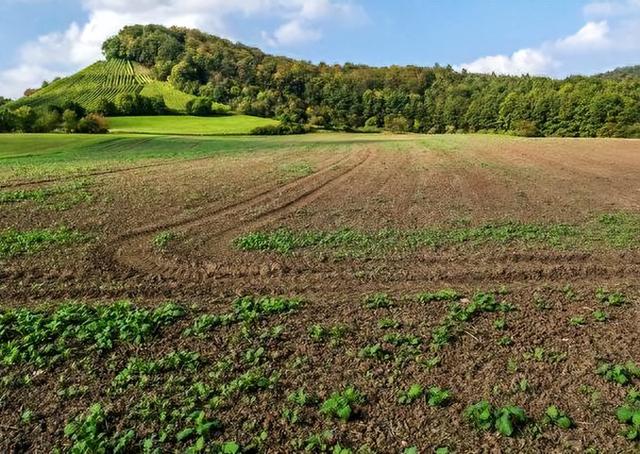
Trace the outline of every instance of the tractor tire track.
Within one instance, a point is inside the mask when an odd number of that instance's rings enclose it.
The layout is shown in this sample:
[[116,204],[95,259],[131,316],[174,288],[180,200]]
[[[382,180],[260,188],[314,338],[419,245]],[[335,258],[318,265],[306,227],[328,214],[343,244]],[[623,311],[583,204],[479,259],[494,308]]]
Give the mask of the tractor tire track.
[[[181,233],[195,229],[201,231],[206,227],[208,238],[217,238],[236,229],[256,224],[262,219],[308,204],[313,198],[363,165],[372,156],[369,150],[363,153],[354,153],[333,163],[310,175],[278,187],[267,189],[249,198],[227,206],[215,209],[201,215],[144,227],[127,232],[112,242],[112,264],[119,268],[123,267],[133,272],[169,277],[178,275],[182,278],[199,280],[208,274],[208,267],[196,261],[186,266],[175,259],[157,253],[152,247],[150,236],[158,232],[170,229]],[[268,209],[260,209],[266,205]]]

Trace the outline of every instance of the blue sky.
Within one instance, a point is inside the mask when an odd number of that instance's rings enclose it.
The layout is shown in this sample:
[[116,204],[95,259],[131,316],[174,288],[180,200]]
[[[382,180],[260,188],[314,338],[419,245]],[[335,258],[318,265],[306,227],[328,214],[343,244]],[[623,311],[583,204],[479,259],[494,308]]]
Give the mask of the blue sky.
[[17,97],[27,87],[38,86],[42,80],[70,73],[100,58],[100,43],[124,25],[131,23],[157,23],[191,26],[262,48],[266,51],[314,61],[367,63],[373,65],[407,64],[428,65],[438,63],[477,72],[495,72],[511,74],[540,74],[558,77],[576,73],[590,74],[623,65],[640,64],[640,0],[368,0],[0,0],[0,96]]

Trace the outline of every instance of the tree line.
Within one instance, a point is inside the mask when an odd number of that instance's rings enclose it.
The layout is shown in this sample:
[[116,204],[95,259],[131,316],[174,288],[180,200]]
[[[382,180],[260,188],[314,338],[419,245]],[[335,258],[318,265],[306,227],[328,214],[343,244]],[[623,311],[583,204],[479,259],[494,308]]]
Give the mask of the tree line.
[[634,73],[620,77],[576,76],[560,80],[542,77],[485,75],[454,71],[451,67],[436,67],[397,66],[378,68],[348,63],[344,65],[315,64],[266,54],[258,49],[238,44],[190,29],[152,25],[127,26],[117,35],[108,39],[102,47],[106,58],[129,59],[150,67],[158,80],[166,80],[182,91],[230,106],[234,110],[245,114],[278,118],[285,121],[343,130],[389,130],[428,133],[463,132],[503,132],[531,136],[605,137],[640,137],[640,78]]
[[68,133],[100,134],[108,132],[108,122],[100,113],[89,113],[80,105],[74,102],[69,102],[62,106],[49,106],[44,109],[35,109],[29,106],[23,106],[14,110],[0,109],[0,132],[46,133],[58,130],[63,130]]

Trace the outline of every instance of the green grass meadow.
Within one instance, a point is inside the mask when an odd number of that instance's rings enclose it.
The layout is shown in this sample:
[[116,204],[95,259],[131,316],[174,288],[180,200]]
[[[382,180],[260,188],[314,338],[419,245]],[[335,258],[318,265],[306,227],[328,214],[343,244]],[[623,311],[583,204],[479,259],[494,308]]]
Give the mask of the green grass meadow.
[[114,117],[109,119],[109,128],[112,133],[166,134],[183,135],[241,135],[248,134],[256,127],[279,124],[276,120],[242,115],[233,115],[232,116],[210,117],[175,116],[148,116],[126,117]]

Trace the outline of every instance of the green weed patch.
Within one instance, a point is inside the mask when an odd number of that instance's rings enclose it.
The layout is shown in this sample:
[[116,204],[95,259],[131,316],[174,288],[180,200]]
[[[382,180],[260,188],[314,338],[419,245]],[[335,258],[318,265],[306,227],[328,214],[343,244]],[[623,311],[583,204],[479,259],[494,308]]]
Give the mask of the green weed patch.
[[171,303],[164,305],[153,311],[137,308],[127,301],[122,301],[115,304],[95,307],[84,304],[72,303],[64,305],[52,313],[19,309],[0,312],[0,363],[6,365],[25,363],[31,363],[42,367],[61,361],[75,353],[92,350],[100,353],[110,351],[119,343],[141,344],[153,337],[164,327],[179,319],[185,314],[181,307]]
[[416,230],[385,229],[375,232],[366,232],[349,229],[333,231],[295,231],[283,228],[272,232],[253,232],[236,238],[233,243],[236,248],[243,251],[254,251],[288,253],[296,250],[312,248],[334,250],[347,255],[366,255],[395,250],[414,250],[422,248],[436,249],[450,246],[496,244],[503,245],[516,244],[545,246],[562,249],[574,247],[588,247],[603,246],[621,249],[638,247],[640,243],[640,216],[628,214],[610,214],[580,225],[554,224],[549,225],[529,224],[514,222],[491,224],[473,227],[431,228]]
[[10,229],[0,233],[0,258],[9,258],[24,254],[31,254],[39,252],[51,246],[56,246],[67,245],[83,241],[88,237],[65,227],[57,229],[39,229],[27,231],[19,231],[14,229]]

